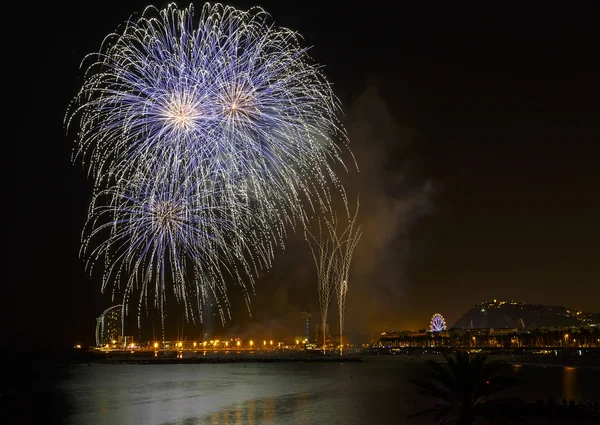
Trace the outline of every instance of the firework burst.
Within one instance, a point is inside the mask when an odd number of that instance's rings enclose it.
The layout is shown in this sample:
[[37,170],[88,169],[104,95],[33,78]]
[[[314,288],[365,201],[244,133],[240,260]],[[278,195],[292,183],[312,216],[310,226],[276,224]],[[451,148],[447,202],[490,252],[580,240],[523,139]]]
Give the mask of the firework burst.
[[[303,223],[313,212],[331,211],[332,188],[339,190],[345,203],[345,192],[333,168],[342,163],[341,153],[348,140],[338,118],[342,108],[329,83],[301,45],[297,33],[274,25],[263,9],[255,8],[247,12],[216,4],[206,4],[196,20],[191,5],[183,10],[172,4],[164,9],[148,8],[138,17],[129,19],[119,31],[106,37],[99,52],[84,59],[86,70],[83,84],[66,115],[66,126],[78,130],[73,159],[82,163],[94,181],[95,191],[82,247],[91,265],[104,258],[104,287],[115,281],[125,280],[127,291],[139,285],[145,300],[152,286],[156,305],[164,305],[166,282],[171,281],[178,299],[186,303],[207,286],[225,297],[224,273],[251,284],[259,271],[270,266],[276,247],[283,247],[287,228]],[[102,234],[105,240],[92,247]]]

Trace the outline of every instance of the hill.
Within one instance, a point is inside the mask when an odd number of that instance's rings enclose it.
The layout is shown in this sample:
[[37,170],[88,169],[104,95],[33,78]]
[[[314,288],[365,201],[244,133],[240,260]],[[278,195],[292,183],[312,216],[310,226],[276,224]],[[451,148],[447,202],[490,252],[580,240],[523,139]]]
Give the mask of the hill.
[[552,327],[556,328],[577,327],[593,325],[600,326],[600,314],[580,311],[562,306],[551,306],[519,303],[515,301],[502,301],[494,300],[486,302],[479,303],[464,314],[453,326],[457,328],[511,328],[526,329]]

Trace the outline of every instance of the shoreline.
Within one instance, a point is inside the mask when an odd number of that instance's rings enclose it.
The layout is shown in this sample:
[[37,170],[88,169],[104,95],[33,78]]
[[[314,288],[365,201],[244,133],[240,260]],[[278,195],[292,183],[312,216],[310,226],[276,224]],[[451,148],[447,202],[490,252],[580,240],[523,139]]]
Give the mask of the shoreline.
[[[600,365],[596,364],[563,364],[559,363],[533,362],[527,362],[515,360],[507,359],[500,359],[488,358],[488,363],[504,363],[509,364],[515,367],[544,367],[562,368],[583,369],[587,369],[600,370]],[[447,360],[443,359],[423,359],[424,361],[428,360],[432,360],[438,363],[445,364]]]
[[506,363],[519,367],[522,366],[527,366],[548,367],[582,369],[600,369],[600,365],[576,364],[567,364],[545,363],[522,362],[512,361],[507,361]]
[[[513,357],[505,356],[492,355],[487,357],[487,362],[492,363],[500,362],[501,363],[506,363],[517,367],[524,366],[547,367],[566,368],[589,369],[600,370],[600,364],[596,363],[559,363],[544,361],[541,358],[539,362],[533,361],[529,361],[519,360]],[[442,364],[447,364],[442,354],[420,354],[418,355],[385,355],[385,357],[391,357],[399,360],[400,361],[422,362],[431,361]],[[365,356],[366,359],[378,356]]]
[[229,355],[225,356],[215,355],[210,356],[205,356],[177,358],[169,357],[115,357],[97,360],[93,363],[102,364],[214,364],[237,363],[333,363],[356,362],[363,362],[362,356],[345,356],[341,357],[337,356],[261,356],[251,355],[233,356]]

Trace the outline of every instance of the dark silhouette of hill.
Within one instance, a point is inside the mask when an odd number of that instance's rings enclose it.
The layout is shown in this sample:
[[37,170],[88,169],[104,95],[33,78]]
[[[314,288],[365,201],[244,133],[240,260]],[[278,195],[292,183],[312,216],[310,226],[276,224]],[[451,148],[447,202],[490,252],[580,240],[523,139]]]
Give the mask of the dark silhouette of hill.
[[457,328],[515,328],[519,329],[553,327],[557,328],[586,326],[595,324],[600,326],[600,314],[580,311],[562,306],[551,306],[519,303],[515,301],[500,301],[494,300],[492,301],[479,303],[464,314],[453,326]]

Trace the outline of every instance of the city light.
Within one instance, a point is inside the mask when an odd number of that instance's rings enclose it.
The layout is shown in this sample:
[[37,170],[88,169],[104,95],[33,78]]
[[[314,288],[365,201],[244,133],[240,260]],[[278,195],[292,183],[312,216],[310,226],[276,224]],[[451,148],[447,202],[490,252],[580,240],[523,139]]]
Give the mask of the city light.
[[241,343],[239,342],[241,341],[237,341],[236,345],[239,347]]
[[250,340],[250,346],[253,346],[253,342],[254,341]]
[[158,344],[156,341],[154,344],[154,348],[158,348]]

